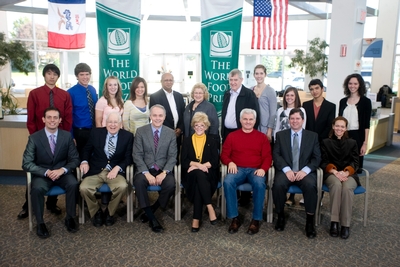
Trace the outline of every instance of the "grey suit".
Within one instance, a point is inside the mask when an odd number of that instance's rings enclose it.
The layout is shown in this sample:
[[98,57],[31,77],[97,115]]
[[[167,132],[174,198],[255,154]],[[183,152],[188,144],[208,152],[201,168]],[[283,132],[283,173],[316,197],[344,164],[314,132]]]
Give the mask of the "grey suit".
[[[161,129],[157,151],[155,149],[152,128],[150,123],[137,129],[134,142],[133,153],[133,158],[136,170],[136,174],[133,182],[140,205],[142,209],[151,205],[147,194],[147,188],[149,184],[143,172],[149,171],[153,176],[155,176],[165,170],[170,172],[165,178],[162,183],[158,201],[160,202],[161,207],[165,207],[167,205],[168,201],[175,189],[175,179],[172,172],[176,163],[177,151],[176,136],[174,130],[163,126]],[[154,168],[155,164],[159,169],[157,172]]]
[[286,194],[289,187],[292,184],[298,185],[303,192],[305,208],[307,213],[313,214],[315,212],[317,201],[317,183],[316,170],[319,166],[321,159],[321,154],[317,134],[303,129],[300,147],[299,168],[300,170],[307,166],[312,171],[300,181],[290,182],[286,175],[282,170],[286,167],[292,168],[291,128],[278,132],[276,135],[276,141],[274,146],[273,157],[274,164],[276,171],[273,188],[272,189],[273,196],[276,212],[279,213],[284,210],[284,204],[286,200]]
[[[75,217],[76,213],[76,201],[78,194],[78,182],[75,177],[71,172],[74,169],[79,165],[79,155],[76,149],[70,133],[64,130],[58,129],[57,140],[54,155],[52,154],[48,138],[44,129],[43,129],[29,136],[28,143],[23,155],[23,161],[22,168],[26,171],[32,173],[32,184],[31,197],[36,219],[38,224],[43,222],[44,196],[53,185],[57,185],[66,190],[66,202],[67,214],[66,219]],[[58,179],[54,181],[45,176],[46,170],[54,170],[62,167],[66,168],[68,171]]]

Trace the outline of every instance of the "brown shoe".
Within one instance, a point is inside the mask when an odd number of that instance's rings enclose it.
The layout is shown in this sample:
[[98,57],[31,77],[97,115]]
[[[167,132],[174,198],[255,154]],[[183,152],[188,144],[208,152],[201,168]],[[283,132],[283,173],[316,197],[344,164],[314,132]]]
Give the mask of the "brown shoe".
[[259,225],[259,220],[254,220],[254,218],[251,222],[247,231],[247,234],[251,235],[255,234],[259,232],[259,228],[260,224]]
[[228,232],[232,234],[237,233],[239,228],[241,225],[241,223],[238,217],[234,217],[236,218],[233,218],[230,226],[228,230]]

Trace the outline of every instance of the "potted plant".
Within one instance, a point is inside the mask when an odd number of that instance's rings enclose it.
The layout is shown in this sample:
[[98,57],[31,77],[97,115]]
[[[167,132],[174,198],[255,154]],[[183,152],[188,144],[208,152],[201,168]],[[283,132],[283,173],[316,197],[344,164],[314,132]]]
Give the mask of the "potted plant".
[[[18,103],[16,97],[12,94],[11,89],[11,85],[10,85],[6,87],[8,88],[3,88],[0,90],[0,94],[1,106],[3,110],[4,108],[5,114],[12,115],[16,115],[18,114],[17,110],[18,106]],[[2,87],[1,85],[0,88]]]

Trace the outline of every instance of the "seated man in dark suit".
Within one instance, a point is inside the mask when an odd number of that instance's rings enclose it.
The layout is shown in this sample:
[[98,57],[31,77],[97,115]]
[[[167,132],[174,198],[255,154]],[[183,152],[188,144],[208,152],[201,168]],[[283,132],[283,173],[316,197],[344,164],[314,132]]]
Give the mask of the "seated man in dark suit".
[[[170,198],[173,194],[175,189],[175,180],[172,171],[176,163],[177,151],[176,136],[173,129],[162,126],[166,116],[166,112],[163,106],[156,104],[150,108],[150,114],[151,124],[138,128],[135,136],[133,157],[136,169],[136,174],[133,183],[140,206],[145,212],[140,218],[143,223],[149,221],[150,226],[154,232],[162,232],[163,228],[155,217],[154,212],[160,207],[165,208]],[[151,207],[146,189],[150,185],[157,185],[162,187],[157,200]]]
[[65,224],[69,232],[76,232],[78,229],[74,219],[76,215],[76,201],[78,194],[78,182],[71,171],[79,165],[79,156],[70,133],[58,128],[61,121],[60,112],[57,108],[49,107],[44,111],[43,120],[45,128],[36,132],[29,136],[28,143],[23,156],[23,161],[22,168],[26,171],[32,173],[32,182],[31,197],[33,209],[36,217],[37,227],[37,235],[41,238],[48,238],[50,234],[43,220],[44,200],[44,196],[53,185],[57,185],[66,190],[66,206],[67,212],[65,220]]
[[[93,219],[93,225],[99,227],[103,225],[110,226],[114,224],[114,215],[119,204],[126,191],[128,185],[125,178],[125,171],[127,166],[133,163],[132,157],[133,137],[132,133],[125,130],[121,129],[122,124],[121,117],[117,112],[112,112],[107,118],[105,128],[93,128],[89,139],[83,150],[80,168],[81,172],[85,175],[80,187],[80,192],[87,204],[90,215]],[[110,188],[112,192],[111,199],[104,213],[95,196],[97,189],[101,187],[105,182]]]
[[321,153],[317,133],[302,129],[302,125],[304,121],[304,114],[299,108],[295,108],[290,111],[289,116],[290,129],[284,130],[277,133],[273,153],[273,160],[276,171],[272,193],[276,211],[278,214],[278,219],[275,228],[278,231],[283,231],[285,226],[284,215],[284,209],[287,191],[290,185],[294,184],[300,187],[303,193],[304,199],[304,203],[307,215],[306,228],[306,236],[313,239],[316,235],[314,227],[314,219],[317,202],[317,176],[316,172],[321,160]]

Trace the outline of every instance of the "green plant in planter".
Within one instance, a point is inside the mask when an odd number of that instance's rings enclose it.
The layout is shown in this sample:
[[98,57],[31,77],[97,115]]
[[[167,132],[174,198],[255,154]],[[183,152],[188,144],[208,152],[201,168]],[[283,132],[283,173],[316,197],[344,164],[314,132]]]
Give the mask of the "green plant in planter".
[[[0,93],[2,105],[2,108],[5,109],[6,113],[7,114],[12,115],[16,115],[18,114],[17,110],[18,106],[18,103],[16,97],[12,94],[11,89],[11,85],[6,88],[2,89],[0,89]],[[2,87],[0,84],[0,88]]]
[[318,38],[313,39],[308,41],[309,45],[307,53],[303,50],[296,49],[294,50],[295,56],[291,60],[289,67],[298,67],[300,71],[305,70],[306,75],[307,73],[311,77],[316,77],[321,76],[327,73],[328,61],[328,57],[325,53],[325,49],[329,46],[325,41]]

